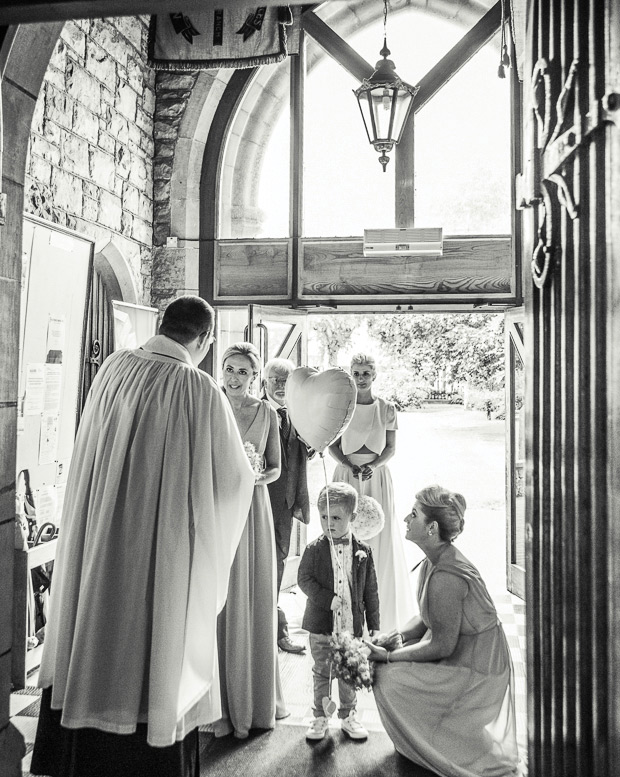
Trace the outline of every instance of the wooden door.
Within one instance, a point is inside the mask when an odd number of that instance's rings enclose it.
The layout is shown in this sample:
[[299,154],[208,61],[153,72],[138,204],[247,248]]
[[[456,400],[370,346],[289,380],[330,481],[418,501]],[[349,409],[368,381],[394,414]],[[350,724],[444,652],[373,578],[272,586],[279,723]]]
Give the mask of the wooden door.
[[608,508],[618,490],[618,333],[618,258],[618,213],[620,208],[618,152],[619,64],[619,16],[617,0],[528,0],[524,124],[526,150],[523,249],[523,266],[532,270],[524,279],[526,365],[526,516],[529,772],[537,777],[602,777],[616,772],[612,752],[619,753],[617,680],[610,680],[619,657],[617,619],[619,587],[611,572],[616,562],[609,538],[620,539]]

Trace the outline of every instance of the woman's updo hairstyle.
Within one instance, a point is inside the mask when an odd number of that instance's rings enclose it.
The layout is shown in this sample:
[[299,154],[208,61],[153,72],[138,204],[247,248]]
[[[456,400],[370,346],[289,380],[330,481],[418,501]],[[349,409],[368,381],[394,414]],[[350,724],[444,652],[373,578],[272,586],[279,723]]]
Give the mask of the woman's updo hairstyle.
[[450,491],[438,485],[432,485],[421,490],[415,497],[422,507],[428,523],[437,521],[440,539],[451,543],[464,529],[464,514],[466,507],[466,500],[461,494]]
[[252,366],[253,371],[256,376],[259,373],[261,366],[260,354],[256,347],[251,343],[247,342],[237,342],[228,347],[224,352],[222,358],[222,366],[223,368],[227,359],[232,356],[242,356],[248,359]]
[[354,354],[351,358],[350,365],[351,371],[355,364],[367,364],[372,367],[373,370],[376,374],[376,363],[375,359],[372,355],[360,352]]

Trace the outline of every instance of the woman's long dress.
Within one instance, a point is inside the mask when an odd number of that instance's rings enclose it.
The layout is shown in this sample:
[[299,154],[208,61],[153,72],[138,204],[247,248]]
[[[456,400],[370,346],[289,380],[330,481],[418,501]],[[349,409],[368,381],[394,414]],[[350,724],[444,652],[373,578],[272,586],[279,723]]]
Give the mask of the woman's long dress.
[[[372,548],[379,589],[381,630],[386,631],[395,628],[402,628],[410,618],[414,606],[414,602],[404,550],[403,539],[395,513],[393,484],[389,468],[385,465],[377,468],[369,480],[361,481],[355,477],[348,467],[338,465],[333,474],[333,480],[351,483],[359,493],[375,498],[381,505],[385,516],[384,529],[376,537],[364,541]],[[387,430],[397,430],[397,417],[394,405],[380,398],[376,398],[370,405],[357,404],[352,418],[341,439],[342,451],[353,464],[360,466],[372,462],[385,448]],[[359,454],[353,453],[364,446],[375,452],[371,454]]]
[[[256,485],[248,518],[231,570],[227,601],[218,621],[218,647],[222,704],[222,718],[213,725],[216,736],[223,736],[234,731],[239,738],[245,738],[251,728],[269,729],[275,727],[276,709],[276,686],[278,682],[276,628],[276,573],[274,528],[267,485]],[[264,400],[257,408],[257,413],[242,442],[251,442],[259,454],[264,454],[270,427],[270,414],[274,412]]]
[[459,576],[467,582],[468,592],[464,600],[461,630],[455,651],[450,657],[439,661],[377,664],[374,691],[379,713],[386,730],[400,754],[444,777],[508,777],[516,774],[518,757],[515,733],[513,668],[505,635],[492,601],[476,568],[453,546],[448,546],[434,567],[427,558],[421,566],[418,588],[420,614],[425,623],[429,622],[428,581],[437,569]]

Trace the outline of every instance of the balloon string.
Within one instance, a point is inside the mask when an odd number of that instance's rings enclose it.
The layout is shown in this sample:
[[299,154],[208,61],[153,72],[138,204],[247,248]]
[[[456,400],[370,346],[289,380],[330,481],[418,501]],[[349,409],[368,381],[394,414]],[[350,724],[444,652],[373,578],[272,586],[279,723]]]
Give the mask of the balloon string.
[[[320,456],[322,460],[324,473],[325,485],[328,530],[327,535],[330,546],[331,554],[332,558],[335,558],[338,569],[344,580],[344,571],[337,553],[336,553],[331,532],[330,517],[330,505],[327,472],[324,453],[320,451]],[[336,612],[334,612],[334,626],[341,627],[341,616]],[[340,628],[335,628],[333,633],[340,633]],[[331,663],[330,665],[330,689],[331,687]]]

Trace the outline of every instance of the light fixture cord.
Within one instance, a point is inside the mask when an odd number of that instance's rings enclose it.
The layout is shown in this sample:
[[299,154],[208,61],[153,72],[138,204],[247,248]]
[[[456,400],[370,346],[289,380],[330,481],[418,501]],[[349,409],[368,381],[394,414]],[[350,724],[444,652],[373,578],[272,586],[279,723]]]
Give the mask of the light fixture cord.
[[388,7],[387,0],[384,0],[384,11],[383,15],[384,19],[383,18],[384,32],[384,47],[388,46],[387,45],[386,40],[387,42],[387,21]]

